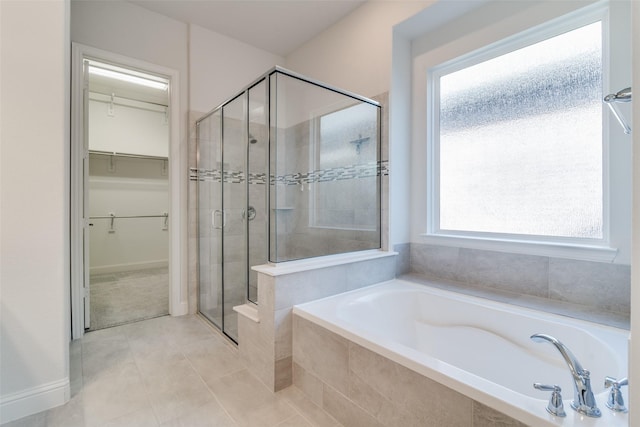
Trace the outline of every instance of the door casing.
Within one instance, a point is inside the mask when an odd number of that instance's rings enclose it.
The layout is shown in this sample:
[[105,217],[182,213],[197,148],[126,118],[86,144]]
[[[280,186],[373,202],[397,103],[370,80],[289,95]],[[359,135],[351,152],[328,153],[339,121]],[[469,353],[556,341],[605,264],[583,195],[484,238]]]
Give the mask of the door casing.
[[85,269],[84,230],[88,231],[89,221],[84,216],[85,184],[86,177],[83,166],[86,157],[83,94],[86,82],[86,77],[83,72],[83,59],[93,59],[126,67],[141,70],[167,78],[170,82],[169,97],[169,124],[170,128],[169,145],[169,284],[170,288],[169,305],[170,315],[176,316],[188,314],[187,286],[187,268],[187,210],[186,203],[181,203],[181,194],[186,190],[187,150],[180,147],[180,119],[179,74],[176,70],[77,43],[72,43],[71,129],[71,197],[70,204],[71,315],[71,332],[72,340],[82,338],[86,327],[85,318],[85,296],[89,289],[84,287],[87,267]]

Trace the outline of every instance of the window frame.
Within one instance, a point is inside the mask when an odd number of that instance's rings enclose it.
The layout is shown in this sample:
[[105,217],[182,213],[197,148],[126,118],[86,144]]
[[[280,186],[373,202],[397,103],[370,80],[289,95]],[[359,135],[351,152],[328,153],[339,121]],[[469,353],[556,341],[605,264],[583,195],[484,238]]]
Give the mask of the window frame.
[[[577,238],[499,233],[447,230],[440,229],[440,211],[439,166],[440,162],[439,139],[439,77],[522,48],[598,21],[602,22],[602,86],[604,95],[610,86],[610,43],[609,34],[611,27],[608,4],[598,4],[569,13],[523,31],[504,37],[498,41],[462,54],[427,67],[426,76],[422,75],[426,82],[426,189],[426,217],[424,232],[420,234],[422,242],[442,245],[566,257],[610,262],[614,260],[618,251],[612,247],[611,201],[610,158],[610,142],[615,122],[610,120],[608,109],[602,107],[602,189],[603,195],[602,206],[603,238]],[[616,141],[623,144],[627,141]]]

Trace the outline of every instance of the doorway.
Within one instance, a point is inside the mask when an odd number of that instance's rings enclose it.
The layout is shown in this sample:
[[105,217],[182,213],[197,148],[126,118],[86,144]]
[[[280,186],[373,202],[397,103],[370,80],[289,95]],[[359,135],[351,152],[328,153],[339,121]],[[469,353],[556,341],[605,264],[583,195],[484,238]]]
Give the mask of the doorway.
[[85,182],[85,211],[89,212],[89,234],[85,250],[88,254],[89,297],[85,299],[85,329],[96,330],[169,314],[168,251],[168,217],[169,195],[168,190],[169,146],[168,97],[169,81],[165,78],[104,62],[84,58],[84,65],[88,79],[86,118],[88,146],[88,178]]
[[85,46],[73,44],[72,127],[71,189],[72,337],[81,338],[85,331],[105,328],[168,314],[177,315],[186,313],[186,303],[181,296],[181,212],[178,207],[180,158],[177,115],[172,113],[172,105],[177,104],[177,72]]

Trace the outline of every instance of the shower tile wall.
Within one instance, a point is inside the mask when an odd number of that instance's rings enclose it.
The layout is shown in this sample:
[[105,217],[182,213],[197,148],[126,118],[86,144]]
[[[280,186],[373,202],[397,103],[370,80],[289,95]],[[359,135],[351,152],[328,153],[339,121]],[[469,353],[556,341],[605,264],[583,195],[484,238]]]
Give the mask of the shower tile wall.
[[[198,282],[197,264],[198,260],[197,241],[197,188],[196,165],[197,143],[195,127],[195,122],[207,113],[195,111],[189,113],[190,132],[188,149],[189,153],[189,166],[190,170],[188,208],[188,228],[189,232],[188,251],[188,291],[189,313],[197,313]],[[371,98],[381,103],[381,183],[382,189],[381,200],[382,246],[383,250],[388,250],[388,215],[389,187],[388,154],[389,150],[388,127],[388,92]],[[299,250],[309,254],[317,253],[315,248],[325,247],[326,241],[331,234],[330,230],[324,230],[317,233],[314,237],[305,239],[302,244],[297,245]],[[293,232],[300,223],[300,219],[297,214],[283,210],[277,218],[279,230],[289,233]],[[251,228],[250,248],[263,247],[267,245],[267,230],[262,231]],[[249,178],[249,195],[252,200],[256,200],[256,193],[264,194],[264,190],[258,179],[253,180],[250,173]],[[266,135],[266,128],[261,128],[253,123],[251,133],[260,142]],[[345,248],[360,249],[363,240],[342,239]],[[263,219],[260,215],[267,215],[266,209],[262,212],[256,208],[256,221]],[[255,273],[251,272],[251,289],[254,293]],[[262,153],[256,153],[254,159],[258,159],[252,164],[257,164],[262,161],[261,157]],[[264,264],[264,261],[257,261],[250,258],[250,265]],[[292,155],[291,161],[303,155],[301,151]],[[296,221],[287,219],[287,215],[296,217]],[[280,244],[287,245],[287,240],[283,240]],[[290,191],[300,191],[299,187]],[[281,200],[283,207],[287,203]],[[250,162],[250,172],[253,170]],[[280,197],[286,198],[286,194]]]
[[[354,165],[350,168],[340,167],[335,169],[349,178],[332,181],[285,185],[281,183],[276,186],[278,207],[285,207],[276,211],[278,258],[293,259],[312,257],[328,254],[363,250],[377,247],[378,231],[356,230],[357,226],[350,230],[315,225],[310,222],[313,199],[318,196],[317,203],[323,209],[315,211],[316,218],[329,224],[343,224],[347,229],[349,224],[376,224],[376,210],[373,202],[376,189],[376,177],[362,177],[367,173],[360,163],[360,158],[375,158],[375,145],[373,141],[358,148],[354,145],[341,152],[341,165]],[[310,131],[313,127],[310,121],[304,121],[288,129],[279,129],[278,138],[278,174],[282,175],[281,171],[287,171],[286,177],[318,170],[317,165],[310,164],[314,157],[312,135]],[[388,119],[387,106],[388,96],[386,93],[373,98],[382,105],[381,126],[381,150],[379,171],[382,175],[381,184],[381,220],[382,248],[387,250],[388,242]],[[367,137],[374,129],[361,129],[360,134]]]

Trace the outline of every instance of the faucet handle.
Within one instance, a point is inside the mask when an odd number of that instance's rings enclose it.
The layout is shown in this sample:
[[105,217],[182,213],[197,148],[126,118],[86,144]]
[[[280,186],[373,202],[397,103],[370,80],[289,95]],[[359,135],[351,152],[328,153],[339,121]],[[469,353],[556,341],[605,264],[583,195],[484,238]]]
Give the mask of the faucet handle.
[[605,388],[611,387],[611,391],[607,400],[606,405],[611,410],[618,412],[627,412],[627,408],[625,406],[620,387],[628,385],[628,379],[624,378],[620,380],[607,376],[605,379]]
[[561,394],[561,387],[557,385],[549,385],[538,383],[534,383],[533,387],[539,390],[546,391],[552,391],[552,393],[548,404],[546,410],[551,414],[558,417],[565,417],[566,415],[564,409],[563,402]]

